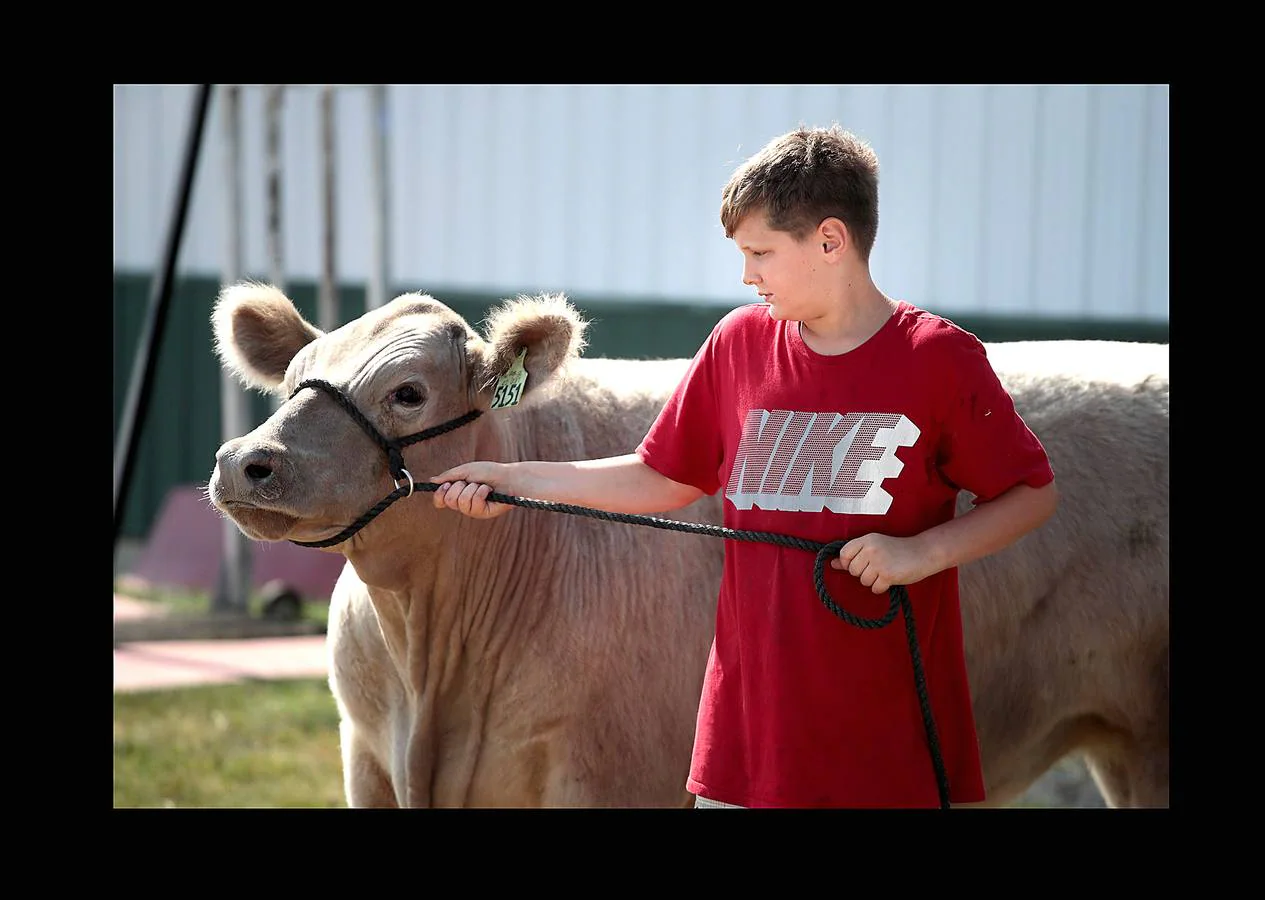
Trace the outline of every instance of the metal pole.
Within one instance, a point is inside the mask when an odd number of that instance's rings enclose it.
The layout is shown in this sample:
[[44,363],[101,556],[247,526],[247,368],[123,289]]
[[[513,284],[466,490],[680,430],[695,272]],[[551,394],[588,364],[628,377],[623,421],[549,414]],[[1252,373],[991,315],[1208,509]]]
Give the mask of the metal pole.
[[270,283],[284,293],[286,289],[284,282],[282,214],[282,176],[281,153],[282,114],[284,85],[270,83],[266,90],[266,134],[268,247],[270,263]]
[[335,257],[336,236],[335,219],[336,212],[335,197],[335,97],[333,85],[325,84],[322,90],[321,99],[321,143],[323,166],[322,194],[323,202],[323,254],[322,277],[318,299],[318,327],[326,333],[338,327],[339,315],[337,297],[336,262]]
[[372,264],[365,305],[370,309],[382,306],[388,300],[389,240],[388,194],[387,190],[388,168],[387,144],[388,128],[386,93],[386,86],[381,84],[370,85],[370,139],[372,211]]
[[[270,283],[282,292],[286,293],[283,259],[282,198],[282,121],[284,94],[284,84],[269,84],[266,89],[265,117],[267,228],[267,242],[270,265]],[[283,402],[283,398],[272,394],[269,402],[275,412]]]
[[169,225],[161,263],[151,287],[147,318],[139,338],[117,436],[114,457],[114,544],[118,542],[132,478],[137,437],[143,429],[148,410],[153,374],[168,311],[176,263],[184,230],[211,91],[211,84],[197,85],[185,148],[183,166],[177,186],[176,202]]
[[[242,274],[240,128],[240,85],[225,85],[222,94],[226,171],[225,255],[221,283],[228,285],[238,280]],[[218,582],[212,598],[212,612],[247,612],[251,572],[251,555],[247,539],[230,519],[226,518],[221,523],[223,539]],[[221,422],[222,438],[225,442],[249,431],[244,390],[226,370],[221,372]]]

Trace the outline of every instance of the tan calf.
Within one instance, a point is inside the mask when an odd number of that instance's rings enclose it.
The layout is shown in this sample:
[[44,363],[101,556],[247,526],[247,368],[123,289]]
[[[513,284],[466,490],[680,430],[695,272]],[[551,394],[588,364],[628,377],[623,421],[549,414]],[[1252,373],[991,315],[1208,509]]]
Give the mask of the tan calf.
[[[346,796],[351,806],[677,806],[691,802],[684,789],[702,673],[711,636],[723,540],[530,508],[487,521],[446,513],[407,491],[466,459],[580,459],[624,454],[635,448],[688,362],[590,359],[582,355],[586,325],[562,295],[523,296],[496,309],[481,336],[448,307],[425,295],[407,294],[327,334],[304,321],[287,298],[268,286],[244,283],[225,289],[214,311],[216,347],[224,366],[246,384],[289,398],[257,429],[220,447],[207,495],[251,539],[319,544],[348,558],[330,603],[330,684],[339,707]],[[962,570],[967,646],[990,802],[1008,803],[1068,752],[1084,752],[1112,805],[1168,804],[1168,346],[1080,342],[990,345],[990,355],[1026,419],[1049,449],[1063,498],[1056,519],[1009,550]],[[527,379],[520,403],[492,410],[499,381],[524,347]],[[674,515],[685,520],[721,523],[718,494]]]

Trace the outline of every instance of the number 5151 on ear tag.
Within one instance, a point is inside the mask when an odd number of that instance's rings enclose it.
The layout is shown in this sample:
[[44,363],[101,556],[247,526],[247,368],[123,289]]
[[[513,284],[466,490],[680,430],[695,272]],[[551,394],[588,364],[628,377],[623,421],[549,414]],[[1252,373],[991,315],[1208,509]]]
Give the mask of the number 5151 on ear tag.
[[518,355],[504,374],[497,379],[491,409],[496,409],[514,406],[521,400],[523,389],[528,376],[524,366],[527,349],[524,347],[519,351]]

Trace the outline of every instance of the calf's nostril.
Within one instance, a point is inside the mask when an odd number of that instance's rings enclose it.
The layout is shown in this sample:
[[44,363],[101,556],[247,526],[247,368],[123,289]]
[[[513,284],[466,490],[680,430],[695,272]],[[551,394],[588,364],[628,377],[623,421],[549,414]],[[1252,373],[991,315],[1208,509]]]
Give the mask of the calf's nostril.
[[261,482],[271,477],[274,472],[274,458],[271,450],[264,448],[259,448],[245,453],[239,460],[241,470],[247,479],[253,482]]
[[244,468],[244,472],[247,478],[256,482],[265,480],[272,475],[272,470],[270,466],[256,463],[249,463]]

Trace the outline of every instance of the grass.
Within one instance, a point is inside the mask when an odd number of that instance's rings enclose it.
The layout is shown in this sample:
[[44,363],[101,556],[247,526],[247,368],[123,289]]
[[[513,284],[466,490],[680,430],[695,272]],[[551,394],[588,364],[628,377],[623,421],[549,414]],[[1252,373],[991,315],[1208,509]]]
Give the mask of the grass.
[[[345,808],[343,793],[337,710],[326,679],[315,678],[114,694],[114,807],[119,808]],[[211,596],[205,591],[143,584],[116,578],[115,591],[167,607],[169,615],[205,616],[211,609]],[[304,598],[301,618],[327,624],[328,598]],[[262,617],[267,598],[257,592],[248,599],[248,613]]]
[[114,808],[345,808],[343,792],[336,706],[325,679],[302,679],[114,694]]

